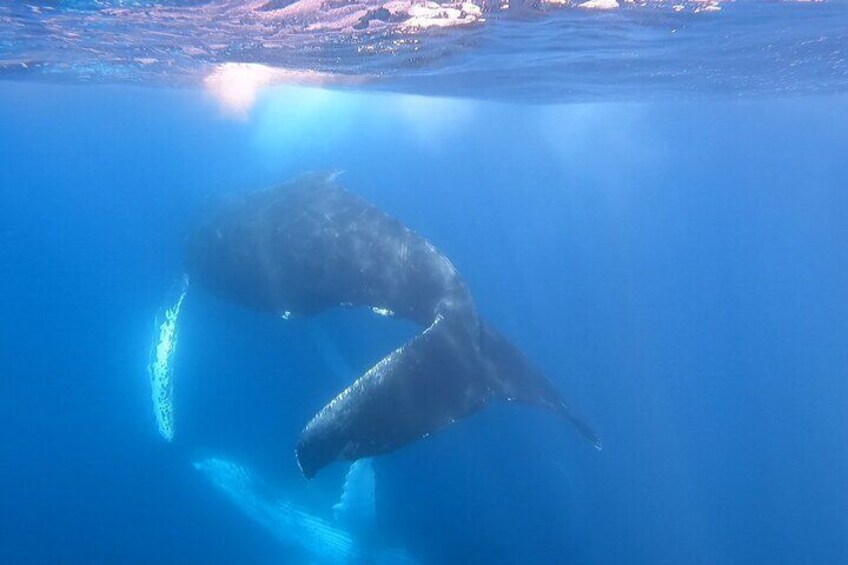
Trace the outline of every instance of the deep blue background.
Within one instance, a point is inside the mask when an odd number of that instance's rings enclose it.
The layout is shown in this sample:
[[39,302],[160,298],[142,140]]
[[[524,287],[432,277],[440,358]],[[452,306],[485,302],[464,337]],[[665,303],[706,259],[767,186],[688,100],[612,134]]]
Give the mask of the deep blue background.
[[239,458],[315,511],[330,509],[345,469],[339,464],[309,484],[299,478],[291,449],[303,422],[348,381],[410,335],[411,327],[357,313],[336,313],[316,320],[287,322],[239,310],[194,288],[186,303],[177,378],[177,437],[171,446],[157,437],[145,370],[153,317],[180,268],[180,242],[205,204],[221,194],[265,187],[304,170],[346,170],[342,182],[431,239],[466,275],[483,313],[545,369],[602,434],[606,448],[598,454],[559,419],[519,407],[497,407],[377,461],[380,529],[431,563],[848,563],[848,100],[839,98],[666,104],[536,107],[280,90],[266,96],[248,121],[222,119],[210,99],[191,91],[0,84],[0,402],[0,561],[12,563],[285,563],[287,551],[230,505],[189,465],[206,454]]

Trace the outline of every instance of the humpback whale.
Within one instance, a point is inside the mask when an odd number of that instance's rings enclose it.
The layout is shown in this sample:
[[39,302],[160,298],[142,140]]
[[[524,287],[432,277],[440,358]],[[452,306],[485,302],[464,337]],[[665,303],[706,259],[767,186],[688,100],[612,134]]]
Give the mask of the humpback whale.
[[308,479],[334,460],[354,460],[386,453],[423,437],[481,409],[496,399],[514,401],[546,409],[569,419],[598,449],[602,448],[597,434],[570,409],[549,379],[513,345],[480,318],[467,285],[449,259],[424,238],[339,184],[334,175],[304,175],[275,188],[251,192],[232,199],[210,212],[186,240],[185,261],[190,278],[219,295],[247,307],[280,315],[284,318],[310,316],[335,307],[367,307],[413,321],[425,330],[384,358],[321,409],[303,429],[295,450],[299,468]]

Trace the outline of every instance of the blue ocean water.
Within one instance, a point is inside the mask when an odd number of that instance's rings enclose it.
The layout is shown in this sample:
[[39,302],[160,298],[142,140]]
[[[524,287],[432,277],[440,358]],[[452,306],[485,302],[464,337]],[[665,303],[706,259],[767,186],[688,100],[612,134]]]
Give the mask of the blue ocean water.
[[848,189],[848,100],[843,92],[826,96],[705,96],[541,105],[290,87],[268,88],[246,115],[222,114],[215,100],[200,89],[12,80],[0,83],[0,293],[2,297],[0,407],[0,563],[310,563],[307,556],[225,498],[192,464],[208,458],[237,459],[263,478],[262,501],[282,494],[330,521],[348,468],[340,462],[306,482],[295,464],[293,448],[304,423],[344,386],[417,331],[410,324],[356,311],[288,321],[242,309],[193,287],[185,301],[174,371],[175,434],[170,444],[158,435],[147,370],[154,318],[182,270],[182,244],[206,205],[228,195],[275,185],[305,171],[342,171],[339,181],[431,240],[463,273],[483,314],[540,366],[604,438],[599,453],[562,420],[526,407],[499,404],[375,461],[377,537],[428,563],[838,564],[848,562]]

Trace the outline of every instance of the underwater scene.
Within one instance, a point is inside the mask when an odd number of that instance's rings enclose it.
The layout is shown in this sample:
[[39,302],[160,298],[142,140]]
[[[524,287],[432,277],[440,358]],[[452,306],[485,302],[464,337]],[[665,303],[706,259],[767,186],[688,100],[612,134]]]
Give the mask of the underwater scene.
[[0,3],[0,356],[0,563],[5,564],[819,564],[848,564],[848,3],[843,0],[6,0]]

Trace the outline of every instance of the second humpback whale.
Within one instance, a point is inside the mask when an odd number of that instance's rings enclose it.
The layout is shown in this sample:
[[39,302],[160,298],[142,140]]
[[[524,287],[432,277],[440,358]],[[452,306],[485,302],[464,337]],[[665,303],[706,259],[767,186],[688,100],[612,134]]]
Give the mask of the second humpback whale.
[[187,240],[186,267],[193,280],[240,304],[284,316],[308,316],[339,306],[365,306],[409,319],[427,329],[384,358],[319,411],[305,427],[296,447],[297,464],[307,478],[334,460],[351,460],[386,453],[446,426],[482,408],[495,399],[520,402],[547,409],[568,418],[600,450],[600,439],[568,406],[549,380],[511,344],[479,317],[470,291],[452,263],[425,239],[337,183],[333,176],[305,175],[272,189],[252,192],[228,201],[208,216]]

